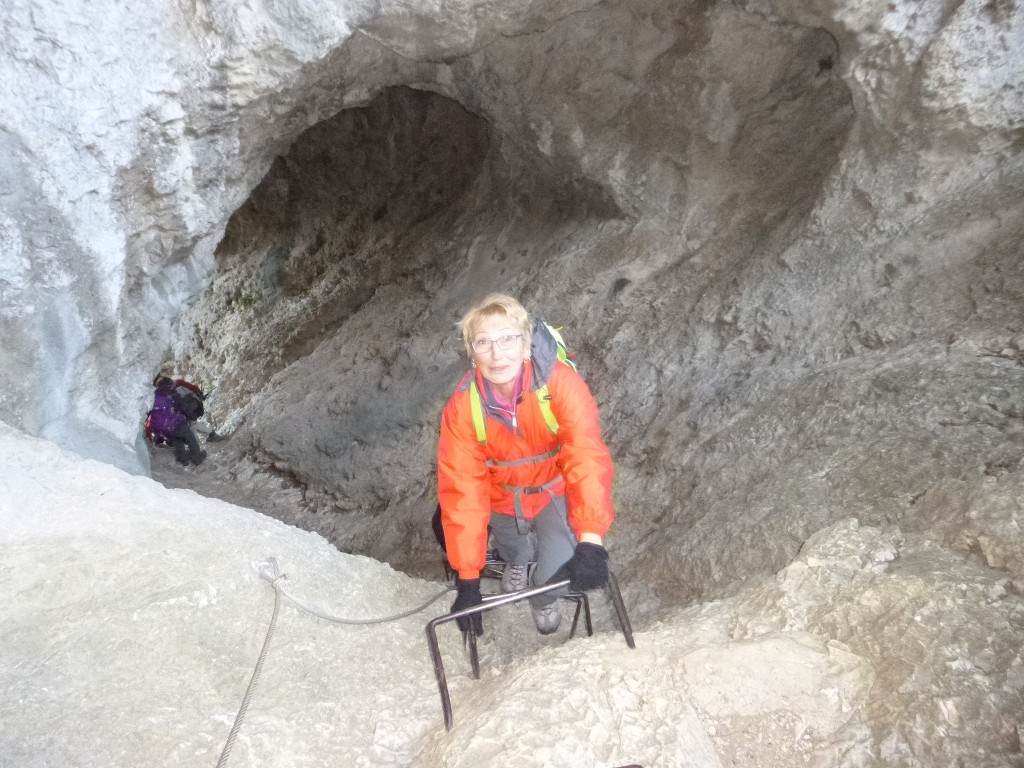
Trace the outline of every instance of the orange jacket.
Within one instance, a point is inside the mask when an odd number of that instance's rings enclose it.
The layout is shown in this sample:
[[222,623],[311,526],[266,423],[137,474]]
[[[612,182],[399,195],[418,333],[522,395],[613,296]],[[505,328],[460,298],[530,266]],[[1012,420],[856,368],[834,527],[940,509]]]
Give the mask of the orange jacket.
[[[569,522],[577,536],[587,533],[606,534],[614,518],[610,489],[614,472],[610,454],[601,436],[596,402],[582,377],[568,365],[556,363],[547,381],[552,411],[560,425],[557,435],[552,434],[545,422],[532,386],[533,365],[530,360],[524,361],[523,393],[516,407],[518,434],[496,418],[486,415],[486,444],[477,441],[468,388],[464,383],[449,400],[443,411],[438,451],[438,491],[449,562],[462,578],[477,578],[485,563],[490,512],[514,515],[514,494],[500,486],[539,487],[561,476],[563,481],[551,487],[554,494],[566,496]],[[548,493],[521,494],[522,515],[528,520],[536,516],[551,500]],[[486,460],[512,461],[544,454],[559,445],[559,454],[546,460],[509,467],[486,466]],[[475,372],[480,393],[485,391],[482,376]]]

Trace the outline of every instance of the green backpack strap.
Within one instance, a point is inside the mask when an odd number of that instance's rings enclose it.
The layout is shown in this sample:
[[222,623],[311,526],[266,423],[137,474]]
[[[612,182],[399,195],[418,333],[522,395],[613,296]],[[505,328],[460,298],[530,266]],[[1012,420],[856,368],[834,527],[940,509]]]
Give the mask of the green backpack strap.
[[550,402],[551,397],[548,391],[547,383],[537,390],[538,401],[545,423],[553,435],[557,435],[559,427],[558,421],[553,413]]
[[469,394],[471,402],[471,409],[473,421],[478,442],[482,444],[486,443],[486,428],[482,397],[477,385],[474,377],[470,382],[469,387]]
[[569,351],[563,337],[560,332],[561,328],[556,328],[548,323],[544,323],[545,327],[554,339],[556,343],[556,347],[557,351],[556,356],[558,360],[568,365],[574,370],[579,370]]
[[[538,400],[545,423],[553,435],[557,435],[559,428],[559,424],[551,408],[551,397],[549,393],[547,383],[537,390]],[[557,328],[547,323],[543,323],[556,342],[556,359],[577,371],[577,366],[569,352],[563,337],[560,332],[561,328]]]

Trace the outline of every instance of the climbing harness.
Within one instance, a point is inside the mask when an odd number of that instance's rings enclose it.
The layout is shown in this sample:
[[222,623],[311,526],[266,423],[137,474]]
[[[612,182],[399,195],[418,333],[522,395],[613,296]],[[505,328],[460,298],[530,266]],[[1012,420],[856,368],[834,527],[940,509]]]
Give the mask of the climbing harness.
[[258,574],[271,583],[275,593],[273,612],[260,654],[232,727],[217,764],[217,768],[223,768],[227,765],[230,754],[261,675],[263,667],[276,626],[282,597],[301,610],[329,622],[350,625],[367,625],[385,623],[401,619],[422,611],[454,589],[449,586],[420,606],[391,616],[371,619],[347,619],[326,612],[311,606],[288,593],[284,586],[287,575],[280,573],[276,558],[271,557],[257,566]]

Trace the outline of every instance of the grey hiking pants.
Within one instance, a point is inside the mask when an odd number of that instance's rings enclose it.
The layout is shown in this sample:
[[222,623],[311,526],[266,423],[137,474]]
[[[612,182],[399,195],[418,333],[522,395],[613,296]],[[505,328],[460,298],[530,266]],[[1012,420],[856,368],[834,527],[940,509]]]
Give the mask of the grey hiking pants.
[[[565,496],[556,496],[532,521],[526,521],[526,533],[520,533],[515,516],[493,513],[490,517],[490,529],[500,556],[507,564],[520,565],[536,562],[532,578],[532,586],[543,585],[556,571],[572,557],[577,543],[577,538],[568,523]],[[534,608],[543,608],[566,591],[560,590],[530,599]]]

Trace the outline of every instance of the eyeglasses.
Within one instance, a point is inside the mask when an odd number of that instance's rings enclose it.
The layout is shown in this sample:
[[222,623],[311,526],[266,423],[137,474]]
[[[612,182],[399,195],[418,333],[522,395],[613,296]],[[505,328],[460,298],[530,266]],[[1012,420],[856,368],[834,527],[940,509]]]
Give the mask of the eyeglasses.
[[491,350],[492,345],[503,351],[511,350],[516,344],[519,339],[523,338],[523,334],[508,335],[504,335],[496,339],[482,338],[476,339],[472,341],[471,345],[474,351],[479,354],[483,354]]

